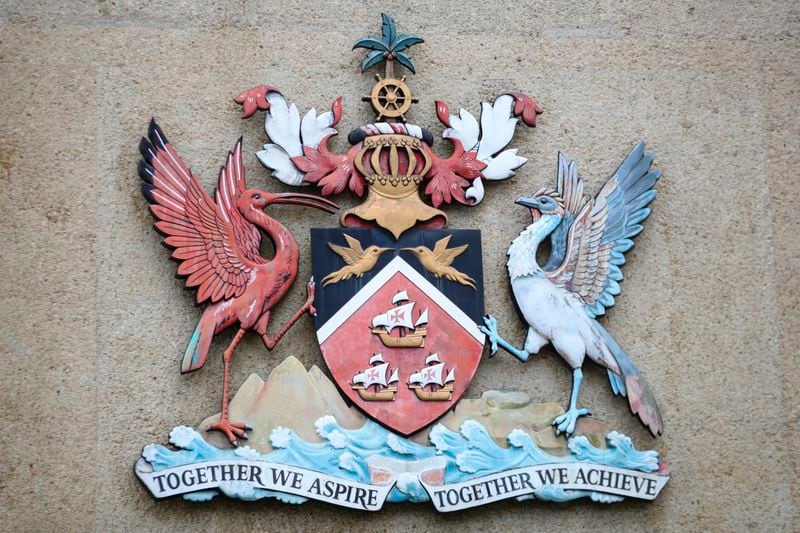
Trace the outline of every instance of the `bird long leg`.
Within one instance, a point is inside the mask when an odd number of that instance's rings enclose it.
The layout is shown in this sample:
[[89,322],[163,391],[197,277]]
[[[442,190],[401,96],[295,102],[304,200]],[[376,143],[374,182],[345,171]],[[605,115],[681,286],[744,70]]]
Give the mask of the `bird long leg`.
[[568,436],[574,433],[577,420],[580,416],[589,415],[591,414],[589,410],[585,408],[578,409],[576,406],[582,380],[582,372],[581,368],[573,369],[573,382],[570,401],[570,405],[568,411],[564,414],[554,419],[553,424],[556,428],[556,434],[564,433]]
[[220,421],[209,426],[208,431],[215,430],[223,432],[232,444],[238,445],[238,441],[237,437],[248,439],[245,429],[253,429],[248,424],[231,422],[228,417],[228,404],[230,373],[230,362],[235,349],[241,340],[246,330],[240,327],[231,343],[225,351],[223,356],[224,368],[224,376],[222,402]]
[[530,356],[529,352],[523,349],[519,349],[513,346],[499,335],[497,327],[497,321],[492,315],[485,315],[484,320],[485,326],[480,326],[479,329],[488,336],[491,346],[490,356],[494,356],[498,350],[498,347],[501,347],[508,352],[518,358],[523,362],[528,360]]
[[300,318],[304,313],[308,312],[313,315],[317,313],[313,305],[315,290],[315,285],[312,277],[307,286],[308,295],[305,303],[289,320],[278,332],[274,337],[270,338],[267,333],[269,317],[269,311],[263,314],[258,323],[256,329],[268,350],[272,350],[275,346],[286,333]]

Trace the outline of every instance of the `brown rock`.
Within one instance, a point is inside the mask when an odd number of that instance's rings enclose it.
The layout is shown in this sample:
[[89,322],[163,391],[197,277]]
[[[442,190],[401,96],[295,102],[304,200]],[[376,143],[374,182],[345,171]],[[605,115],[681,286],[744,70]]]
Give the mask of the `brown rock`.
[[596,419],[588,417],[583,417],[577,420],[575,435],[578,436],[583,436],[587,437],[591,444],[597,448],[607,448],[606,436],[609,431],[607,424]]
[[[254,428],[248,432],[250,438],[246,444],[262,453],[267,453],[272,450],[268,437],[275,427],[284,426],[290,428],[306,441],[315,442],[323,441],[315,432],[315,421],[324,415],[333,415],[343,427],[354,429],[363,425],[365,419],[361,413],[347,405],[332,382],[315,365],[308,373],[300,360],[290,356],[272,371],[265,382],[252,373],[230,401],[230,419],[248,423]],[[209,425],[219,420],[219,413],[202,421],[197,429],[209,443],[221,447],[231,446],[223,434],[215,431],[206,431]]]
[[[537,445],[547,452],[556,455],[567,455],[567,439],[563,436],[557,436],[552,425],[553,420],[564,412],[561,406],[555,403],[532,403],[528,395],[518,391],[503,391],[492,390],[484,392],[479,399],[462,399],[453,410],[437,422],[454,431],[458,431],[465,420],[474,420],[484,425],[497,444],[504,447],[508,447],[507,436],[513,429],[519,429],[529,434]],[[608,428],[605,424],[594,419],[580,418],[576,427],[576,435],[585,435],[596,446],[605,447],[605,436],[608,432]],[[415,436],[414,440],[421,443],[427,443],[429,429]]]
[[[230,404],[231,420],[246,422],[253,426],[246,444],[262,453],[272,451],[269,436],[273,428],[281,426],[289,427],[305,440],[312,442],[322,442],[315,429],[315,421],[324,415],[333,415],[344,428],[355,429],[364,425],[365,416],[355,408],[349,407],[332,381],[315,365],[308,372],[299,360],[290,356],[274,369],[266,381],[252,373],[232,398]],[[453,410],[433,425],[416,434],[412,440],[427,445],[430,428],[438,422],[451,430],[458,431],[465,420],[475,420],[484,426],[498,445],[508,447],[507,436],[514,428],[527,432],[541,449],[555,455],[566,455],[568,451],[564,436],[556,436],[552,424],[553,419],[563,413],[561,406],[555,403],[532,403],[529,396],[522,391],[485,391],[479,399],[462,399]],[[576,435],[585,435],[594,446],[604,447],[608,426],[592,418],[580,418],[577,424]],[[200,422],[198,429],[207,441],[219,447],[231,446],[223,435],[216,431],[209,432],[205,429],[220,418],[218,413]]]

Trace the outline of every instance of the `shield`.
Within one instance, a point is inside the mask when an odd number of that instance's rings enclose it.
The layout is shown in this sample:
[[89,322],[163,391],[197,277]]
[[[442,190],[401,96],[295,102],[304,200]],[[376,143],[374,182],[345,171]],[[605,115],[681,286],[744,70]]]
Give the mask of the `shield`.
[[478,230],[412,230],[397,240],[381,229],[312,229],[313,273],[317,286],[315,303],[317,336],[326,364],[340,389],[353,403],[378,422],[403,435],[409,435],[429,425],[453,407],[466,390],[476,371],[483,351],[484,337],[476,325],[484,313],[480,234]]

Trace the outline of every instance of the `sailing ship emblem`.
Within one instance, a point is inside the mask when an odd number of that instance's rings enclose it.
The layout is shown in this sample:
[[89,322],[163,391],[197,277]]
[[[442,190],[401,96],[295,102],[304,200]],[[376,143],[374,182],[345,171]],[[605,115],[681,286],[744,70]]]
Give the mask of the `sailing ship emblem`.
[[[396,306],[374,317],[372,321],[371,329],[372,333],[377,335],[385,346],[390,347],[416,348],[424,346],[427,333],[428,315],[428,308],[420,312],[416,320],[413,320],[413,313],[416,302],[410,301],[407,292],[403,289],[393,296],[392,304]],[[397,334],[393,335],[394,330]]]
[[448,401],[452,399],[453,383],[455,380],[455,368],[450,368],[444,378],[445,368],[445,363],[440,360],[438,353],[433,353],[425,359],[426,366],[410,376],[408,383],[409,388],[413,390],[419,399],[425,401]]
[[[416,230],[407,232],[398,240],[383,229],[313,228],[312,233],[312,266],[315,279],[321,279],[341,267],[341,259],[327,243],[341,244],[348,241],[344,235],[359,241],[365,250],[371,246],[387,249],[361,277],[354,276],[318,288],[315,298],[317,337],[325,362],[342,393],[369,416],[398,433],[409,435],[432,423],[452,408],[466,390],[480,363],[485,338],[476,325],[484,313],[483,302],[480,233],[475,230]],[[466,246],[464,253],[455,258],[454,265],[475,281],[477,289],[429,272],[409,249],[423,247],[434,249],[436,244],[448,237],[454,247]]]
[[394,400],[397,392],[397,387],[396,383],[399,381],[398,370],[396,367],[387,380],[389,369],[389,364],[385,362],[381,353],[377,353],[372,356],[369,361],[370,366],[357,374],[353,376],[353,383],[351,387],[358,392],[359,396],[366,401],[390,401]]

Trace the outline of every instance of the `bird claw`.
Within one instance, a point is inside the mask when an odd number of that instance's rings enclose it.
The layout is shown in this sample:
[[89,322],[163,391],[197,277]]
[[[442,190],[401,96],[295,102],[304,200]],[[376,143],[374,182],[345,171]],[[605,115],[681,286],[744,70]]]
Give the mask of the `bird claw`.
[[483,319],[485,326],[480,326],[479,330],[483,332],[490,340],[490,357],[493,357],[498,352],[498,344],[499,334],[497,328],[497,321],[492,315],[485,315]]
[[312,275],[307,285],[307,299],[305,304],[308,312],[311,316],[316,316],[317,311],[313,304],[315,297],[315,281]]
[[557,436],[563,433],[567,436],[571,436],[574,432],[578,418],[581,416],[591,415],[591,412],[587,408],[575,409],[568,409],[566,413],[554,419],[552,425],[556,427],[555,431]]
[[219,420],[219,423],[211,424],[207,429],[207,431],[219,431],[225,434],[228,439],[235,447],[239,445],[238,437],[247,440],[249,437],[245,430],[246,429],[252,430],[252,426],[246,423],[232,422],[226,418]]

